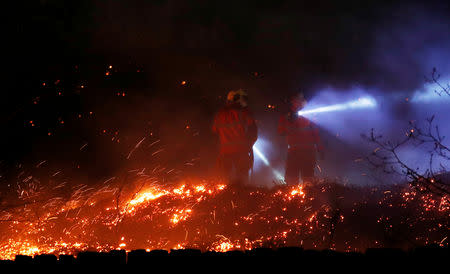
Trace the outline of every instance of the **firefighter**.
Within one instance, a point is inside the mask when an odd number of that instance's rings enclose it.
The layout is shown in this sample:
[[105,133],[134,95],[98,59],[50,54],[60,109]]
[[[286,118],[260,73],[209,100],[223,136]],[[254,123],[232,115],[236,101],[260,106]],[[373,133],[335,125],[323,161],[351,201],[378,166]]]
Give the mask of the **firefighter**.
[[227,96],[227,101],[225,106],[219,110],[214,119],[212,131],[219,136],[220,150],[218,160],[218,166],[221,171],[222,175],[231,185],[238,186],[243,186],[247,184],[249,177],[249,171],[253,166],[253,146],[257,139],[257,127],[254,119],[248,108],[248,96],[245,91],[241,90],[230,91]]
[[289,112],[279,118],[278,133],[286,136],[288,147],[288,149],[285,172],[285,181],[287,185],[294,185],[299,183],[299,175],[300,173],[303,183],[311,183],[314,179],[314,171],[316,163],[316,153],[319,152],[320,157],[323,158],[323,147],[321,143],[317,127],[312,122],[306,118],[298,115],[298,111],[304,108],[307,102],[302,93],[301,94],[291,97],[290,101]]

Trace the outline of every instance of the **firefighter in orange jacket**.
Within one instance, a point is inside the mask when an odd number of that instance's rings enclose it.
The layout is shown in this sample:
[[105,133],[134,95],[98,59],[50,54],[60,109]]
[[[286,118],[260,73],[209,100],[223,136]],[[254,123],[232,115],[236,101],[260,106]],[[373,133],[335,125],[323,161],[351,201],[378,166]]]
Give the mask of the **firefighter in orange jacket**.
[[230,184],[244,186],[248,181],[249,171],[253,166],[253,146],[257,139],[257,127],[254,119],[248,108],[248,95],[242,90],[230,91],[227,96],[227,102],[225,106],[219,110],[215,117],[212,129],[213,132],[219,136],[220,148],[218,163],[224,177],[228,180]]
[[286,114],[280,117],[278,127],[278,133],[286,136],[288,147],[288,149],[285,172],[285,181],[287,185],[294,185],[299,183],[299,175],[300,173],[304,184],[306,182],[311,183],[314,179],[314,170],[316,163],[316,151],[323,157],[323,151],[317,127],[312,122],[306,118],[297,114],[297,112],[306,106],[306,100],[302,94],[290,98],[290,111]]

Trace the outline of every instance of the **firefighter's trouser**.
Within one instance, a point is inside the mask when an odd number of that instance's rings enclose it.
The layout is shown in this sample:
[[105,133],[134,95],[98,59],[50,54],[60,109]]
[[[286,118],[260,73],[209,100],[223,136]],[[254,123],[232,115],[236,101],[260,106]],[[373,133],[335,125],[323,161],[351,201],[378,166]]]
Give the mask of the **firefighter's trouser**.
[[247,184],[249,180],[249,171],[253,165],[252,158],[249,152],[237,152],[235,153],[223,153],[219,155],[218,164],[219,169],[223,178],[228,181],[229,184],[234,185],[238,185],[243,186]]
[[309,148],[290,149],[288,150],[285,173],[285,180],[288,185],[294,185],[299,183],[299,177],[300,173],[303,181],[310,180],[314,178],[314,170],[316,162],[316,152],[314,147]]

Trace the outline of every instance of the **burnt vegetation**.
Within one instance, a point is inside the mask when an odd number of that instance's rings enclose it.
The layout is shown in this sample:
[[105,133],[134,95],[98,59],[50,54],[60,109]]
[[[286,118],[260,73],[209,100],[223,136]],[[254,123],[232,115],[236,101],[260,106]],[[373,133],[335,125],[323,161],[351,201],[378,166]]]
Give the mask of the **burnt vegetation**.
[[[365,139],[378,146],[367,159],[374,168],[405,176],[409,182],[392,185],[366,186],[345,185],[335,180],[320,180],[313,185],[289,187],[278,185],[271,188],[255,187],[231,188],[212,180],[170,177],[173,172],[152,161],[153,166],[136,166],[96,184],[76,183],[74,179],[44,170],[46,163],[42,162],[32,167],[20,166],[11,177],[15,179],[3,194],[0,209],[0,253],[3,263],[11,262],[36,264],[51,263],[106,263],[112,261],[126,263],[148,262],[163,258],[174,260],[189,256],[199,258],[226,257],[251,258],[269,255],[287,255],[302,258],[347,257],[358,258],[374,256],[414,257],[429,254],[448,255],[448,233],[450,204],[448,182],[445,177],[447,171],[443,165],[436,171],[434,162],[440,159],[449,160],[449,148],[432,117],[426,120],[426,127],[410,122],[411,130],[398,142],[386,141],[373,130]],[[408,144],[418,149],[429,145],[429,169],[422,171],[408,165],[397,152]],[[151,148],[160,152],[159,143],[149,139],[142,139],[132,150],[133,156]],[[442,90],[436,92],[442,96],[449,96],[448,86],[438,85]],[[430,82],[439,83],[439,76],[434,70]]]
[[[411,129],[403,139],[397,142],[387,141],[373,131],[365,139],[377,145],[377,149],[367,158],[374,168],[406,176],[408,182],[395,185],[365,186],[346,185],[334,180],[322,180],[311,186],[301,187],[288,187],[277,185],[272,188],[249,187],[241,189],[225,188],[218,181],[200,179],[179,172],[182,168],[194,166],[196,158],[181,159],[181,169],[167,165],[154,155],[169,157],[174,154],[165,154],[168,146],[153,135],[131,139],[123,149],[128,163],[121,170],[101,180],[81,180],[50,166],[51,160],[39,162],[33,165],[19,164],[14,167],[2,164],[0,168],[9,175],[1,178],[0,231],[0,258],[26,263],[51,262],[106,262],[129,252],[127,261],[152,259],[156,253],[171,258],[176,255],[227,256],[274,255],[287,254],[303,256],[347,255],[394,254],[405,256],[427,252],[441,254],[447,253],[450,202],[448,183],[445,177],[447,171],[442,164],[437,171],[435,163],[440,159],[449,160],[449,148],[432,117],[426,120],[426,126],[411,122]],[[410,166],[400,157],[399,150],[409,144],[418,149],[429,145],[429,169],[422,171]],[[102,138],[106,136],[116,146],[124,144],[127,136],[115,130],[99,130]],[[449,87],[441,84],[437,72],[433,71],[430,81],[441,88],[435,92],[442,96],[449,96]],[[83,153],[93,145],[84,141],[74,149],[78,153]],[[423,249],[419,247],[433,245],[435,249]],[[184,130],[190,136],[198,136],[188,130]],[[180,147],[176,146],[172,149],[179,154]],[[121,93],[116,99],[128,98]],[[94,151],[90,155],[94,159],[98,152]],[[146,249],[161,251],[147,253]],[[104,147],[112,147],[103,141]],[[96,168],[97,164],[85,165]],[[54,255],[40,256],[47,253]],[[80,254],[77,258],[70,256]]]
[[448,212],[450,207],[449,198],[429,193],[422,193],[406,185],[371,187],[346,186],[332,181],[324,181],[312,186],[303,187],[248,188],[242,189],[226,188],[211,182],[185,181],[183,186],[159,186],[137,175],[129,178],[127,187],[121,187],[122,182],[113,180],[100,186],[87,188],[81,185],[69,187],[66,191],[72,190],[72,196],[63,198],[56,192],[41,185],[33,194],[35,198],[25,203],[2,207],[0,228],[2,233],[0,249],[3,259],[13,259],[18,253],[31,256],[46,253],[75,255],[81,252],[107,252],[111,250],[164,249],[195,249],[208,254],[236,251],[241,254],[260,248],[275,250],[288,247],[295,247],[310,250],[327,250],[335,252],[358,252],[362,254],[373,248],[394,248],[400,253],[433,244],[437,248],[447,247]]

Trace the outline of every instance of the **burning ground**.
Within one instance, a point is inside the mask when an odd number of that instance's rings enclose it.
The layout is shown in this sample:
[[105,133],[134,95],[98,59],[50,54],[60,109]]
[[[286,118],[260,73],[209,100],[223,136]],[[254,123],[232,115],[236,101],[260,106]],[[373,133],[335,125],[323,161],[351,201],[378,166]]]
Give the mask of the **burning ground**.
[[163,184],[143,171],[136,171],[124,177],[114,177],[97,185],[58,183],[44,184],[32,176],[24,177],[14,186],[14,193],[1,204],[0,227],[0,259],[12,259],[16,254],[32,255],[48,253],[57,254],[75,254],[86,250],[103,252],[115,249],[135,250],[174,249],[193,248],[212,251],[247,250],[258,247],[269,247],[300,246],[310,249],[331,249],[341,251],[364,251],[370,247],[399,247],[405,249],[431,244],[448,246],[450,198],[424,193],[407,185],[368,187],[345,186],[334,182],[322,181],[312,186],[275,186],[271,188],[234,188],[219,182],[194,179]]

